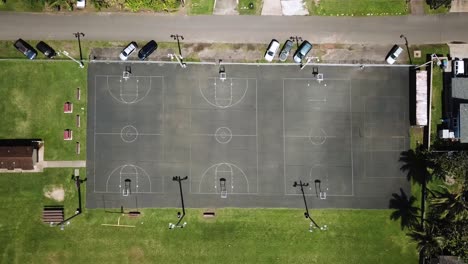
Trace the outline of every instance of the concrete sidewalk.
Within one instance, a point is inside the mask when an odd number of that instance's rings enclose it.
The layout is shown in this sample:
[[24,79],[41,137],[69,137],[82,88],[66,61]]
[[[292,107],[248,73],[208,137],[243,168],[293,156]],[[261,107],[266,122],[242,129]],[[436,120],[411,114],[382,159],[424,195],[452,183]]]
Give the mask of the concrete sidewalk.
[[279,0],[264,0],[261,15],[264,16],[281,16],[283,15],[282,10],[281,1]]
[[81,168],[86,167],[86,161],[43,161],[43,163],[42,163],[44,168]]
[[213,15],[239,15],[239,13],[237,9],[238,1],[236,0],[215,0]]

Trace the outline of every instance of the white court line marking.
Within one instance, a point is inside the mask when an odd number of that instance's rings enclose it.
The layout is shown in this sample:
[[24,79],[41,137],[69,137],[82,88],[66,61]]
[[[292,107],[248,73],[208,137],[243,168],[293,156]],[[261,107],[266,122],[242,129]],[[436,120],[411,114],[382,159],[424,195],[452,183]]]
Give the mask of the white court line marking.
[[352,196],[354,196],[354,168],[353,149],[353,133],[352,129],[353,125],[352,112],[352,95],[351,97],[352,91],[351,82],[348,83],[349,99],[350,104],[349,108],[350,124],[350,146],[351,152],[350,150],[351,160],[351,165],[352,185]]
[[[162,78],[165,76],[160,76],[156,75],[154,76],[150,75],[152,76],[142,76],[132,75],[133,78],[138,78],[142,77],[151,78]],[[94,75],[97,77],[117,77],[121,78],[123,76],[121,75]]]
[[309,102],[325,102],[323,103],[327,102],[327,99],[326,98],[322,99],[308,99]]
[[[150,83],[149,87],[141,98],[139,97],[138,90],[137,92],[137,96],[135,100],[130,102],[125,101],[121,96],[126,94],[122,94],[122,82],[118,82],[120,83],[120,98],[117,98],[114,94],[109,86],[109,77],[115,78],[117,76],[113,75],[96,75],[98,76],[107,78],[107,89],[112,98],[113,98],[117,101],[126,104],[132,104],[137,103],[145,99],[152,89],[152,78],[158,78],[162,80],[163,80],[163,76],[134,76],[131,78],[137,78],[137,91],[138,89],[139,90],[138,86],[139,80],[138,78],[145,79],[149,79]],[[120,81],[121,76],[117,75]],[[129,94],[132,95],[134,94]]]
[[[193,133],[189,135],[194,136],[209,136],[211,137],[216,136],[219,134],[201,133]],[[255,137],[258,135],[244,135],[236,134],[232,134],[233,137]]]
[[[283,151],[284,173],[284,189],[285,195],[298,195],[296,194],[287,194],[287,183],[286,166],[287,168],[286,159],[286,138],[310,138],[310,136],[305,136],[291,135],[293,136],[286,135],[285,125],[286,121],[285,116],[285,80],[316,80],[309,78],[283,78],[283,137]],[[350,103],[348,113],[350,117],[350,137],[351,143],[350,141],[351,171],[351,188],[352,190],[350,195],[326,195],[329,196],[345,196],[349,197],[354,196],[354,170],[353,149],[353,145],[352,136],[353,138],[352,129],[352,108],[351,99],[352,101],[351,92],[351,84],[348,83],[348,93]],[[330,80],[349,81],[349,79],[331,79],[327,78],[326,81]],[[327,134],[326,138],[335,138],[338,136],[328,136]]]
[[[231,136],[244,137],[256,137],[256,175],[256,192],[251,192],[250,187],[249,188],[249,194],[253,194],[258,193],[259,187],[259,173],[258,140],[258,88],[255,83],[255,119],[256,121],[255,134],[250,135],[234,134]],[[240,100],[237,102],[231,105],[232,107],[240,102],[245,98],[247,93],[251,88],[249,84],[249,80],[254,80],[257,84],[257,78],[228,78],[232,81],[233,80],[238,80],[245,81],[245,89]],[[190,163],[189,170],[190,175],[192,175],[192,161],[191,157],[192,147],[192,136],[206,136],[213,137],[217,134],[209,133],[190,133],[189,160]],[[202,81],[206,81],[206,79],[198,79],[198,83],[200,94],[210,105],[214,105],[208,101],[201,90],[202,85]],[[190,98],[190,113],[189,111],[190,117],[189,116],[190,123],[190,131],[192,131],[191,126],[193,106],[192,105],[192,91]],[[199,191],[193,190],[191,189],[196,187],[192,185],[192,181],[190,181],[190,187],[191,193],[198,194],[203,194]],[[211,78],[211,77],[207,80],[214,79],[214,80],[219,79],[219,77]],[[245,193],[238,193],[241,194],[247,194]],[[194,110],[199,110],[198,108]],[[235,192],[231,194],[236,194]],[[227,107],[222,109],[229,108]]]
[[[256,173],[257,179],[256,177],[257,185],[256,192],[259,193],[259,179],[258,174],[259,168],[259,164],[258,145],[258,92],[257,79],[255,79],[255,100],[256,100],[255,104],[256,122],[256,163],[257,167],[256,168]],[[247,86],[249,89],[249,85],[247,80]]]
[[[200,93],[205,100],[211,105],[216,107],[224,109],[235,106],[236,105],[240,103],[244,98],[248,90],[248,85],[246,85],[246,87],[242,96],[234,103],[232,103],[232,98],[231,98],[231,102],[226,106],[216,104],[216,97],[215,99],[215,103],[214,103],[209,100],[208,99],[203,92],[201,84],[201,79],[199,79],[199,89]],[[231,84],[233,79],[236,79],[245,80],[247,84],[248,83],[247,80],[253,78],[229,78],[231,82]],[[211,80],[209,79],[214,79],[214,80],[219,79],[219,77],[217,78],[210,77],[212,78],[207,78],[207,81]],[[231,88],[231,95],[232,97],[232,86]],[[216,92],[216,86],[215,88],[215,94]],[[206,87],[203,89],[207,89]]]
[[219,127],[216,131],[214,137],[216,140],[218,142],[222,144],[226,144],[230,142],[232,138],[233,137],[232,132],[228,127]]
[[225,165],[231,168],[233,176],[234,174],[234,170],[233,168],[237,169],[242,175],[243,176],[247,186],[247,193],[245,194],[256,194],[254,193],[250,193],[250,187],[248,179],[245,173],[242,169],[235,165],[231,163],[223,162],[215,164],[212,165],[204,171],[200,180],[199,184],[198,193],[202,193],[201,190],[204,178],[205,178],[208,171],[213,169],[214,167],[215,169],[215,179],[217,179],[219,178],[217,174],[219,172],[227,172],[225,171],[219,171],[217,170],[219,166]]
[[287,193],[287,182],[286,177],[287,179],[286,172],[286,142],[285,123],[286,122],[285,115],[285,80],[283,77],[283,94],[282,98],[283,104],[283,144],[283,157],[284,179],[284,190],[285,196]]
[[[191,156],[192,148],[192,137],[189,137],[189,175],[190,179],[189,181],[190,193],[192,193],[192,154]],[[192,94],[193,90],[190,90],[189,105],[190,106],[189,111],[189,132],[191,133],[192,128],[191,123],[192,125]]]
[[[120,79],[121,75],[95,75],[94,82],[94,124],[93,131],[94,129],[93,138],[93,162],[94,160],[93,169],[93,174],[94,172],[93,179],[93,193],[99,193],[96,190],[96,168],[98,163],[96,161],[96,143],[97,135],[117,135],[121,133],[100,133],[96,132],[97,126],[97,114],[98,110],[97,105],[97,88],[98,90],[97,82],[98,76],[100,80],[105,78],[105,82],[106,88],[105,86],[104,92],[106,90],[110,92],[109,89],[109,77],[116,77]],[[150,82],[150,86],[148,90],[148,94],[152,89],[152,78],[161,78],[162,82],[162,94],[164,95],[164,76],[132,76],[135,78],[149,78]],[[162,136],[163,134],[139,133],[139,135],[148,136]],[[164,114],[164,97],[162,95],[163,112]],[[164,117],[161,124],[164,129]],[[164,184],[163,176],[161,179]],[[162,149],[163,153],[164,153],[164,148]],[[112,92],[111,95],[113,98]]]
[[[163,136],[163,134],[153,133],[139,133],[138,131],[138,136],[144,135],[145,136]],[[117,133],[109,132],[110,133],[104,132],[99,132],[94,134],[99,135],[121,135],[121,133]]]
[[[139,174],[138,170],[141,170],[143,173],[148,179],[150,191],[147,193],[162,193],[160,192],[153,192],[152,189],[152,182],[150,178],[148,173],[142,168],[138,166],[131,164],[127,164],[119,166],[112,171],[109,175],[106,182],[106,193],[108,193],[109,181],[112,175],[119,169],[120,169],[119,176],[119,190],[118,194],[122,192],[122,186],[121,188],[122,180],[122,174],[129,175],[137,175],[137,178],[140,173]],[[122,171],[127,167],[132,167],[135,171],[135,173],[122,173]],[[138,194],[138,189],[137,192]]]
[[[162,86],[161,96],[162,110],[162,118],[161,123],[162,129],[161,127],[162,133],[163,134],[165,134],[165,78],[163,75],[161,84]],[[165,140],[162,140],[162,160],[164,163],[165,159]],[[164,189],[164,177],[162,177],[163,183],[162,181],[163,191]],[[152,79],[150,79],[150,86],[152,90]]]
[[94,172],[93,176],[94,182],[93,186],[94,190],[92,191],[96,192],[96,114],[97,110],[96,105],[96,100],[97,94],[96,96],[97,84],[97,76],[95,76],[94,83],[94,114],[93,139],[94,143],[93,144],[94,151],[93,149],[93,172]]
[[[289,135],[284,137],[288,138],[310,138],[311,136],[294,135],[293,135]],[[325,136],[321,136],[319,137],[328,138],[340,138],[337,136],[333,136],[327,135]],[[343,138],[345,138],[344,136]]]

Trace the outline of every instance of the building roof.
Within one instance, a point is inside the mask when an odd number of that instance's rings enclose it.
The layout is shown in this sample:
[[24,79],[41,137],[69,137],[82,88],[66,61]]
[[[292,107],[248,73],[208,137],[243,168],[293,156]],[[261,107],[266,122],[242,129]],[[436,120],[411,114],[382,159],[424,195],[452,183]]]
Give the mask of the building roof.
[[30,170],[34,169],[34,162],[33,157],[34,151],[34,147],[30,146],[0,146],[0,169],[5,169],[12,170],[17,168],[25,170]]
[[452,78],[452,98],[467,99],[468,99],[468,78]]
[[460,114],[460,123],[459,121],[460,131],[459,136],[461,144],[462,143],[468,143],[468,104],[460,104],[460,110],[459,108]]

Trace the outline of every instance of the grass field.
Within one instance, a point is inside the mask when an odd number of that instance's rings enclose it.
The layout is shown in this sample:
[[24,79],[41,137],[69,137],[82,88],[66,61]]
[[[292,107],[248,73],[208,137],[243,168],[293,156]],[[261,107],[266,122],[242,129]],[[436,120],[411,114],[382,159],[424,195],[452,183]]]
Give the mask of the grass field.
[[[261,15],[261,13],[263,2],[262,0],[239,0],[238,6],[238,10],[240,15]],[[250,3],[253,3],[254,4],[254,8],[253,9],[249,9],[248,7]]]
[[409,13],[407,1],[405,0],[344,0],[346,1],[338,0],[320,0],[318,5],[314,4],[314,0],[310,1],[307,1],[310,14],[312,15],[335,16],[370,16],[393,15],[404,15]]
[[[0,61],[0,99],[0,110],[2,122],[0,129],[0,139],[23,138],[42,138],[45,142],[45,160],[69,160],[86,159],[86,93],[87,89],[86,76],[87,69],[80,69],[76,63],[69,61],[53,61],[47,62],[19,60],[17,61]],[[63,114],[63,104],[67,101],[73,102],[73,114]],[[63,141],[63,130],[68,128],[73,130],[73,141]],[[75,150],[75,144],[78,140],[81,144],[81,155],[76,155]],[[76,114],[81,115],[81,128],[76,127]],[[76,90],[79,86],[81,91],[81,101],[76,100]]]
[[44,0],[38,0],[34,1],[30,0],[7,0],[4,2],[5,1],[0,1],[0,11],[19,11],[38,12],[43,11],[45,5],[44,4]]
[[[327,224],[330,230],[322,231],[308,232],[309,221],[303,218],[303,209],[221,209],[216,211],[216,218],[207,220],[201,216],[202,210],[189,208],[186,219],[188,224],[185,229],[168,230],[168,223],[175,223],[177,209],[142,209],[143,216],[138,219],[130,219],[125,216],[121,217],[120,224],[135,225],[135,228],[101,227],[102,223],[116,224],[120,213],[107,213],[102,210],[85,210],[83,214],[73,219],[64,231],[41,223],[41,210],[44,205],[57,204],[43,195],[44,186],[61,185],[66,189],[65,212],[66,216],[72,215],[77,205],[76,187],[70,178],[73,169],[47,169],[44,173],[34,174],[0,174],[0,186],[4,187],[0,195],[0,263],[348,263],[371,264],[380,263],[416,263],[417,259],[415,247],[399,228],[399,223],[389,220],[390,210],[312,210],[313,218],[321,225]],[[298,204],[302,200],[298,196]]]
[[187,9],[187,14],[192,15],[211,15],[213,12],[214,4],[214,0],[188,0],[186,5]]

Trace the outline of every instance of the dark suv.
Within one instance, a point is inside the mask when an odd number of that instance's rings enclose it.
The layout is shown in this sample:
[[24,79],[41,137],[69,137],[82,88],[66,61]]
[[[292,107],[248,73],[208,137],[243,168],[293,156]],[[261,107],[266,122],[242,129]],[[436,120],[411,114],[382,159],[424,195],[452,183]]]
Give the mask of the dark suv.
[[44,42],[42,41],[40,41],[36,46],[37,49],[43,53],[46,57],[51,58],[55,57],[56,55],[56,53],[54,49]]
[[138,54],[138,57],[141,59],[139,60],[144,60],[156,50],[158,45],[157,44],[154,40],[152,40],[147,43],[147,44],[142,47]]
[[14,43],[14,47],[19,51],[24,54],[27,58],[31,60],[35,58],[37,55],[37,51],[29,44],[25,41],[21,39],[19,39]]

